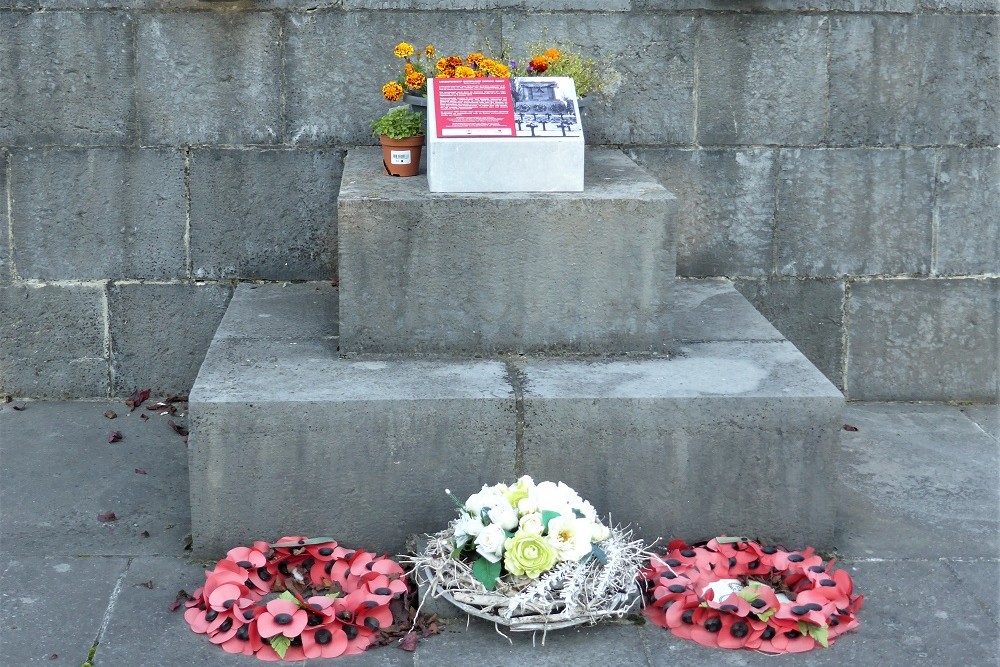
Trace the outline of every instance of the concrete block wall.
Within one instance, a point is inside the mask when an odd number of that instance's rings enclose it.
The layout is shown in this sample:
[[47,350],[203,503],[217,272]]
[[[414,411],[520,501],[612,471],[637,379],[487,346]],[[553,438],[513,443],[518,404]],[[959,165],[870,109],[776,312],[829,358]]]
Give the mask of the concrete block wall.
[[142,385],[166,392],[188,390],[235,282],[336,279],[336,203],[343,157],[349,146],[373,143],[367,123],[386,109],[378,90],[394,65],[390,48],[402,39],[461,53],[507,40],[516,48],[549,35],[615,58],[623,80],[615,95],[587,110],[588,143],[622,146],[679,198],[683,213],[678,231],[678,273],[685,277],[727,277],[851,399],[996,401],[1000,387],[1000,0],[402,0],[239,0],[0,0],[0,393],[42,397],[124,396]]

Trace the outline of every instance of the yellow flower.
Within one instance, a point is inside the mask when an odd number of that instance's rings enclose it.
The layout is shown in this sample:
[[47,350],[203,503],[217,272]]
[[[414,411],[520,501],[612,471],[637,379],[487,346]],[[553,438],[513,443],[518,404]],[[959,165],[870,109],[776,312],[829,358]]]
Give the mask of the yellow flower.
[[550,62],[555,62],[562,56],[558,49],[552,48],[546,51],[544,55]]
[[395,81],[391,81],[382,86],[382,93],[386,100],[390,102],[395,102],[401,99],[404,91],[401,85]]
[[414,53],[414,49],[413,46],[405,42],[401,42],[395,46],[394,53],[397,58],[404,58],[408,57]]
[[427,57],[432,57],[436,54],[436,50],[432,45],[428,44],[425,48],[425,53]]
[[510,74],[509,68],[491,59],[484,59],[480,65],[480,69],[492,76],[504,78],[509,78]]
[[457,78],[476,78],[476,72],[472,68],[462,65],[455,68],[454,76]]
[[412,72],[407,74],[405,80],[406,87],[419,90],[423,87],[426,81],[426,76],[419,72]]
[[408,61],[405,65],[404,70],[405,74],[409,74],[413,72],[414,72],[414,66],[409,62]]
[[472,67],[478,67],[482,63],[485,58],[484,54],[477,52],[473,52],[475,53],[470,53],[467,57],[467,63]]

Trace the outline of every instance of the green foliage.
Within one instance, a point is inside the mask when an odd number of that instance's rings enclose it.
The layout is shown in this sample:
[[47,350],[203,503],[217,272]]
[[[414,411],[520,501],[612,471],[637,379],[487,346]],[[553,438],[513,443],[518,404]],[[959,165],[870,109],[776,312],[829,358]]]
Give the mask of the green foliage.
[[480,557],[473,563],[472,568],[474,577],[483,584],[488,591],[494,591],[496,584],[496,580],[500,577],[503,562],[499,561],[493,563],[485,558]]
[[542,518],[542,522],[544,529],[547,533],[549,524],[551,520],[561,515],[557,512],[548,510],[544,510],[541,514]]
[[603,565],[607,565],[608,561],[607,555],[603,549],[598,546],[599,545],[594,544],[591,551],[590,555]]
[[393,139],[404,139],[422,134],[423,114],[412,111],[406,105],[395,107],[371,124],[374,136],[387,136]]
[[279,634],[270,638],[269,642],[273,650],[283,659],[287,651],[291,644],[291,639]]
[[301,605],[296,597],[291,592],[286,590],[281,593],[277,598],[287,600],[301,607]]

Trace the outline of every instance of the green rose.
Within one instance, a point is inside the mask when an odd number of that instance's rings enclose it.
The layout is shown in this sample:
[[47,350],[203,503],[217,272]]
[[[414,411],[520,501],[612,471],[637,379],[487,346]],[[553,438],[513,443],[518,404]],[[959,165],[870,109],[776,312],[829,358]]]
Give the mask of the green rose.
[[504,565],[507,571],[516,576],[526,576],[532,579],[537,579],[541,574],[554,566],[557,559],[557,554],[554,548],[541,536],[523,531],[519,531],[514,537],[508,538],[505,542]]

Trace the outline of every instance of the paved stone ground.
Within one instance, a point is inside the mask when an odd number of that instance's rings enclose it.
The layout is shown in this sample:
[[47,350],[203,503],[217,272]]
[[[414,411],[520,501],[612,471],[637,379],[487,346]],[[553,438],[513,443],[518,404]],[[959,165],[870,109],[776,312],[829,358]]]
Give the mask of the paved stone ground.
[[[993,406],[954,407],[941,405],[849,404],[843,418],[859,431],[843,433],[838,494],[838,552],[866,598],[860,630],[840,639],[830,650],[776,658],[745,652],[710,650],[675,638],[655,626],[627,623],[550,633],[542,647],[540,637],[513,636],[511,645],[488,624],[455,622],[411,654],[389,647],[335,662],[344,665],[484,665],[774,665],[773,661],[801,665],[997,665],[1000,652],[1000,408]],[[166,609],[179,589],[194,590],[203,580],[202,565],[187,558],[183,541],[190,528],[185,441],[157,414],[145,422],[119,402],[17,402],[0,407],[0,663],[6,667],[37,664],[80,666],[94,647],[93,667],[159,667],[175,665],[252,665],[252,659],[229,655],[188,630],[180,614]],[[101,524],[96,515],[114,510],[117,522]],[[116,429],[125,439],[109,445],[106,435]],[[120,415],[113,421],[102,416],[110,408]]]

